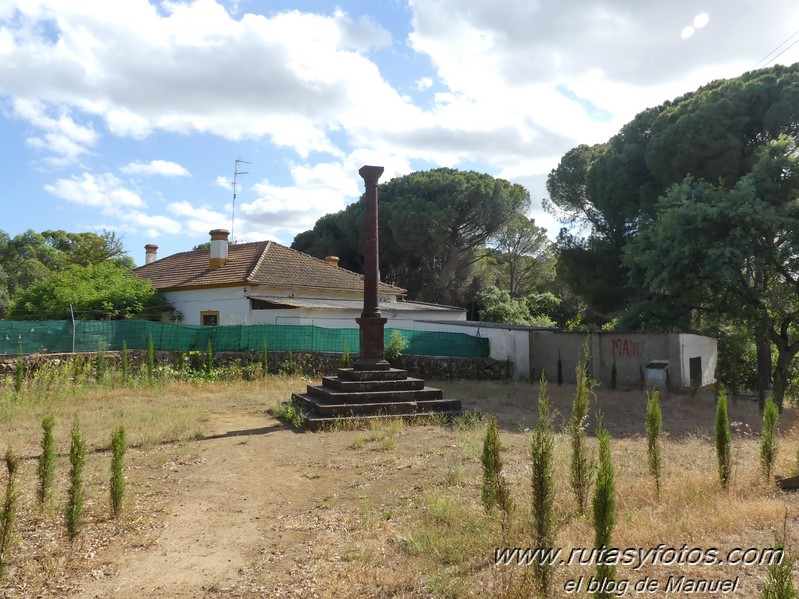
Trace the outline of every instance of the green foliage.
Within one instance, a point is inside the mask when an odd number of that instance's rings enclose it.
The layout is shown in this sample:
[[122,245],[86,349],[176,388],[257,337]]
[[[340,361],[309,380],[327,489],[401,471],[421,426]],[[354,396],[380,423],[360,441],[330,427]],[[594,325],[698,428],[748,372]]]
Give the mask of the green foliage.
[[660,403],[660,396],[659,391],[654,390],[651,396],[648,396],[646,415],[646,429],[648,456],[648,468],[655,481],[657,495],[660,495],[662,468],[663,463],[662,448],[660,437],[662,430],[662,413]]
[[715,426],[715,443],[718,465],[719,478],[723,488],[727,488],[731,479],[732,469],[732,461],[731,446],[732,438],[729,423],[727,407],[727,397],[726,392],[723,388],[719,390],[717,401],[717,406]]
[[778,407],[771,396],[768,396],[764,405],[760,447],[760,462],[763,473],[767,481],[771,479],[771,472],[776,458],[778,446],[778,427],[780,416]]
[[124,427],[120,426],[115,432],[112,437],[111,443],[112,455],[110,484],[109,486],[111,511],[114,518],[118,518],[122,511],[125,490],[124,469],[124,456],[126,452],[127,446],[125,431]]
[[148,383],[152,383],[154,375],[155,369],[155,355],[154,344],[153,340],[152,335],[148,335],[147,347],[146,352],[146,369],[147,379]]
[[[529,193],[522,186],[481,173],[441,168],[393,178],[380,186],[379,209],[380,269],[383,280],[405,287],[411,299],[465,306],[480,286],[475,267],[483,254],[486,242],[515,214],[525,214],[530,204]],[[362,272],[364,202],[362,198],[342,211],[322,217],[311,230],[297,235],[291,247],[321,258],[332,253],[341,257],[341,267]]]
[[588,378],[588,352],[586,344],[583,349],[583,356],[576,367],[576,385],[569,423],[569,435],[572,452],[570,466],[570,484],[576,498],[578,511],[582,514],[586,514],[593,472],[595,465],[588,451],[586,430],[590,399],[595,383]]
[[15,367],[15,376],[14,389],[17,394],[21,393],[23,388],[24,382],[24,356],[22,350],[22,345],[20,344],[16,362]]
[[39,504],[43,505],[50,500],[55,479],[56,461],[55,441],[53,432],[55,421],[53,416],[47,416],[43,418],[41,425],[42,429],[41,450],[37,466],[37,477],[38,481],[37,490],[37,499]]
[[24,289],[19,289],[13,296],[6,317],[16,320],[70,319],[70,304],[76,316],[84,319],[115,318],[128,318],[144,313],[147,308],[164,303],[157,295],[150,282],[139,277],[128,269],[108,262],[97,265],[81,266],[73,265],[47,275]]
[[392,329],[388,341],[385,346],[384,351],[385,359],[394,365],[400,364],[403,353],[409,343],[398,329]]
[[102,384],[106,382],[108,368],[105,351],[105,343],[102,338],[98,340],[98,351],[95,366],[95,370],[96,380],[98,384]]
[[[531,464],[533,542],[535,547],[549,549],[554,548],[556,533],[555,492],[554,466],[555,462],[555,437],[553,425],[552,403],[547,391],[546,380],[542,375],[539,386],[538,407],[539,417],[531,439]],[[534,564],[534,576],[539,595],[543,597],[550,597],[554,565],[540,561]]]
[[213,374],[214,366],[214,356],[213,343],[211,338],[209,337],[207,344],[205,360],[204,366],[206,375],[210,376]]
[[521,213],[515,213],[501,226],[491,241],[499,252],[499,265],[506,282],[503,287],[507,289],[511,297],[519,297],[531,291],[535,284],[539,284],[543,280],[551,280],[554,275],[552,271],[553,259],[553,244],[549,241],[545,227],[537,227],[534,220]]
[[343,350],[341,362],[341,367],[346,368],[351,368],[351,361],[347,338],[345,337],[343,340]]
[[503,464],[501,454],[501,448],[499,438],[499,428],[496,418],[492,418],[488,424],[484,438],[481,460],[483,475],[483,480],[481,494],[481,500],[486,511],[490,513],[495,506],[499,506],[504,515],[508,515],[510,511],[510,504],[509,489],[502,473]]
[[[689,175],[729,189],[752,171],[760,149],[783,133],[794,136],[799,109],[796,98],[799,87],[799,66],[777,66],[750,72],[734,79],[715,81],[691,93],[640,113],[605,144],[580,146],[567,152],[547,179],[548,209],[582,234],[572,236],[568,231],[559,237],[559,277],[596,311],[608,315],[639,305],[633,327],[675,327],[689,324],[696,297],[667,285],[655,286],[635,272],[631,273],[627,260],[639,252],[627,247],[637,239],[640,227],[658,226],[663,214],[657,199]],[[670,261],[683,263],[682,277],[690,280],[705,260],[701,254],[693,255],[676,244]],[[714,244],[725,231],[696,219],[685,230],[698,243]],[[790,241],[779,236],[763,235],[760,241],[779,240]],[[695,226],[713,233],[706,241]],[[641,243],[640,248],[657,248],[657,244]],[[673,251],[659,246],[664,253]],[[744,305],[735,300],[730,305]]]
[[71,541],[81,532],[84,522],[84,501],[83,472],[85,464],[85,444],[82,438],[77,416],[73,422],[71,433],[70,458],[69,487],[65,512],[65,520],[68,535]]
[[281,402],[270,407],[269,412],[273,417],[288,423],[296,429],[303,429],[307,421],[306,415],[291,402]]
[[19,465],[18,459],[9,447],[4,457],[8,474],[2,510],[0,514],[0,581],[3,579],[7,563],[7,555],[11,544],[18,494],[16,487],[16,478]]
[[786,545],[787,537],[786,531],[787,525],[787,512],[783,522],[781,534],[775,536],[775,542],[774,549],[783,551],[782,558],[769,564],[766,581],[761,595],[762,599],[797,599],[799,595],[794,585],[794,577],[793,573],[796,556]]
[[[609,432],[602,427],[600,422],[598,433],[599,445],[599,464],[596,474],[596,483],[593,501],[593,519],[595,534],[594,547],[599,548],[612,548],[612,535],[616,521],[616,504],[615,475],[612,463]],[[603,563],[597,565],[595,578],[599,580],[613,580],[615,576],[615,566]],[[595,597],[612,598],[612,593],[604,592],[595,594]]]
[[124,385],[128,383],[129,377],[129,356],[127,344],[127,340],[123,340],[122,343],[121,358],[120,363],[122,384]]
[[268,338],[264,337],[263,342],[263,349],[261,357],[261,367],[264,378],[268,376],[269,372],[268,359],[268,348],[267,339]]

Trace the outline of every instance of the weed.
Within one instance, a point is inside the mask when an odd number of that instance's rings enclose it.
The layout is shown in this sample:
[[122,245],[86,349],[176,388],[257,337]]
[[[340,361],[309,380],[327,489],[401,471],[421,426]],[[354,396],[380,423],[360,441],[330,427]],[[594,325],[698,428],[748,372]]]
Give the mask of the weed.
[[20,344],[17,358],[15,368],[15,380],[14,389],[17,394],[20,394],[22,392],[24,383],[24,357],[22,351],[22,345]]
[[288,423],[296,429],[300,429],[305,426],[307,419],[304,413],[293,404],[290,402],[278,402],[269,409],[269,413],[274,417]]
[[399,365],[403,354],[409,343],[398,329],[392,329],[388,341],[385,346],[384,351],[385,359],[393,365]]
[[[793,567],[797,557],[786,546],[786,532],[788,515],[786,511],[781,534],[775,536],[775,549],[783,551],[782,558],[771,563],[768,568],[766,581],[762,593],[762,599],[795,599],[799,596],[793,582]],[[776,406],[772,400],[772,404]]]

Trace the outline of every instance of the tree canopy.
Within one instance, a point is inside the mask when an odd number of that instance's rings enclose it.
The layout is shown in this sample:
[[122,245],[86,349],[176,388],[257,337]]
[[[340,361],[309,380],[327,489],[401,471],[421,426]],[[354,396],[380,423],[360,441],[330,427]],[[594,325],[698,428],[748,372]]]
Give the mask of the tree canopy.
[[[523,186],[476,172],[440,168],[414,173],[393,179],[379,186],[379,220],[380,266],[382,280],[406,288],[410,298],[423,301],[465,305],[483,284],[477,282],[474,266],[483,256],[486,242],[516,215],[524,214],[531,204],[529,194]],[[362,271],[364,197],[343,211],[322,217],[311,230],[297,235],[291,247],[318,257],[337,254],[343,267],[356,271]]]
[[62,270],[50,273],[27,288],[15,292],[6,317],[13,320],[32,320],[69,319],[73,311],[77,319],[112,319],[129,318],[144,313],[147,309],[164,303],[149,282],[137,276],[128,269],[109,262],[92,265],[71,265]]
[[[799,131],[799,63],[790,67],[779,66],[747,73],[735,79],[716,81],[695,91],[639,114],[606,143],[594,146],[579,146],[568,152],[547,179],[548,208],[560,217],[569,228],[560,235],[558,272],[590,306],[609,317],[646,301],[647,291],[630,272],[624,257],[627,244],[637,236],[640,228],[660,216],[658,199],[689,176],[729,191],[755,167],[760,149],[783,134],[795,136]],[[681,315],[673,314],[673,323],[681,322]],[[640,326],[640,320],[629,324]]]

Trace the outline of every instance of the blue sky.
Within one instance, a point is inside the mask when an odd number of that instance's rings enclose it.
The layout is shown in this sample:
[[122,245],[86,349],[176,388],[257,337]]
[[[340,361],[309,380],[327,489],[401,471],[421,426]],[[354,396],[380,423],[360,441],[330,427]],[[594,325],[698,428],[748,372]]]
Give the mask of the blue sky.
[[145,243],[157,243],[161,257],[206,241],[211,228],[231,228],[234,160],[245,160],[237,189],[234,238],[241,241],[272,239],[288,244],[325,213],[341,210],[363,192],[358,170],[365,163],[385,166],[383,181],[417,170],[446,166],[479,170],[526,185],[534,199],[531,217],[554,233],[558,222],[540,209],[546,175],[572,146],[605,141],[637,113],[715,79],[733,77],[759,66],[799,62],[799,4],[793,0],[673,0],[669,3],[620,0],[353,0],[338,3],[204,0],[165,3],[143,0],[0,0],[0,178],[3,188],[1,229],[13,236],[26,230],[115,231],[136,263],[143,264]]

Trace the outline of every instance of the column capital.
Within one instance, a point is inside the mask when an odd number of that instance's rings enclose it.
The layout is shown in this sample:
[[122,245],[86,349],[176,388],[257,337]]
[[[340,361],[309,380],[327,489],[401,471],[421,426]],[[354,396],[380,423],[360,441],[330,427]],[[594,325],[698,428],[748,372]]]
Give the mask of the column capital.
[[365,165],[358,171],[360,176],[364,179],[366,185],[377,185],[378,180],[384,171],[384,167],[380,166],[373,166]]

